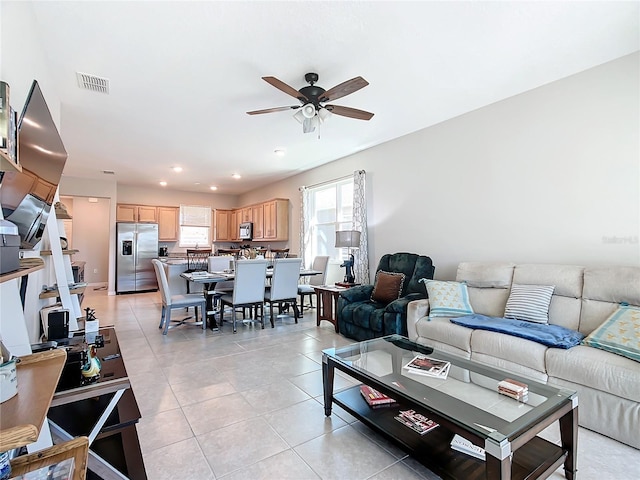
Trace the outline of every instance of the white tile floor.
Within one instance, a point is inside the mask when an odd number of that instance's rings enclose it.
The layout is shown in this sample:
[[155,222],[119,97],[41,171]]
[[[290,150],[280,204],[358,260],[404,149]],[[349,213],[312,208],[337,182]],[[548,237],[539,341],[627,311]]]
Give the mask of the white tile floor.
[[[315,311],[307,311],[297,325],[292,317],[279,317],[273,330],[268,323],[264,331],[257,325],[240,325],[235,336],[229,324],[219,333],[186,325],[172,330],[165,337],[159,329],[160,298],[158,293],[109,296],[102,290],[91,292],[89,287],[82,306],[94,308],[101,325],[115,325],[126,367],[143,417],[137,427],[149,480],[176,479],[347,479],[351,480],[368,479],[434,479],[435,475],[335,405],[330,419],[324,416],[322,399],[321,350],[347,344],[352,341],[336,334],[331,324],[324,322],[318,328],[315,323]],[[581,428],[578,460],[581,480],[606,478],[635,479],[640,471],[640,452]],[[611,454],[622,455],[638,468],[631,475],[628,468],[612,466],[605,459]],[[351,384],[349,378],[337,375],[335,387],[339,389]],[[555,431],[550,430],[547,436],[554,440]],[[557,471],[552,478],[563,478]]]

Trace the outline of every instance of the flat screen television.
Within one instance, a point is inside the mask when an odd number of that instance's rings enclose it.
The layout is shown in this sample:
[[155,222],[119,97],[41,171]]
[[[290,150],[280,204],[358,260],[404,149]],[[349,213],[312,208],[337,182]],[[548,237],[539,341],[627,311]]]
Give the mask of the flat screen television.
[[22,249],[33,249],[41,240],[57,188],[68,156],[54,121],[38,83],[34,79],[18,123],[19,162],[23,172],[0,172],[0,202],[4,218],[17,226]]

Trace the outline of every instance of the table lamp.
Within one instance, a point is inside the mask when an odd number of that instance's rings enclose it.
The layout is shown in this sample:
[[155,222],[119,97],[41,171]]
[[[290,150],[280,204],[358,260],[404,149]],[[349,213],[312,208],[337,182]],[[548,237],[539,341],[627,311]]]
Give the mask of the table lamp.
[[353,269],[354,263],[354,257],[351,252],[351,248],[358,248],[360,244],[360,238],[361,232],[352,230],[347,231],[336,231],[336,238],[335,247],[340,248],[348,248],[348,259],[344,261],[345,262],[339,266],[345,267],[345,272],[344,283],[355,283],[355,278]]

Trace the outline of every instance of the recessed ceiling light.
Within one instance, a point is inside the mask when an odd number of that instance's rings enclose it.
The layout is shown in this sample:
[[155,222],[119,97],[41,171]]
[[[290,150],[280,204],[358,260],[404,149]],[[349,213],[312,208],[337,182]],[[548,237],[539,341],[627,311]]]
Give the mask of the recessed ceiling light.
[[280,148],[274,150],[274,154],[281,157],[285,155],[287,150]]
[[173,171],[178,173],[183,171],[183,168],[179,166],[175,166],[171,168],[173,169]]
[[164,187],[165,186],[167,186],[167,182],[166,181],[163,181],[159,182],[160,185]]
[[240,179],[241,177],[242,176],[236,173],[234,173],[233,175],[232,173],[232,178],[236,179]]
[[210,190],[215,191],[219,188],[216,186],[210,186]]

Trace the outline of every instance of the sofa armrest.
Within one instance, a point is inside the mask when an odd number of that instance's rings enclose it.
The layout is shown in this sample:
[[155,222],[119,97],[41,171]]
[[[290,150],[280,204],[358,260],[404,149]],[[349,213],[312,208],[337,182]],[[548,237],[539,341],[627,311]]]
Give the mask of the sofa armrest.
[[343,299],[349,303],[368,301],[370,298],[373,291],[373,285],[360,285],[347,289],[340,293],[340,295]]
[[419,300],[411,301],[407,306],[407,328],[409,340],[416,341],[418,337],[417,328],[417,324],[419,320],[427,316],[429,312],[429,299],[421,299]]

